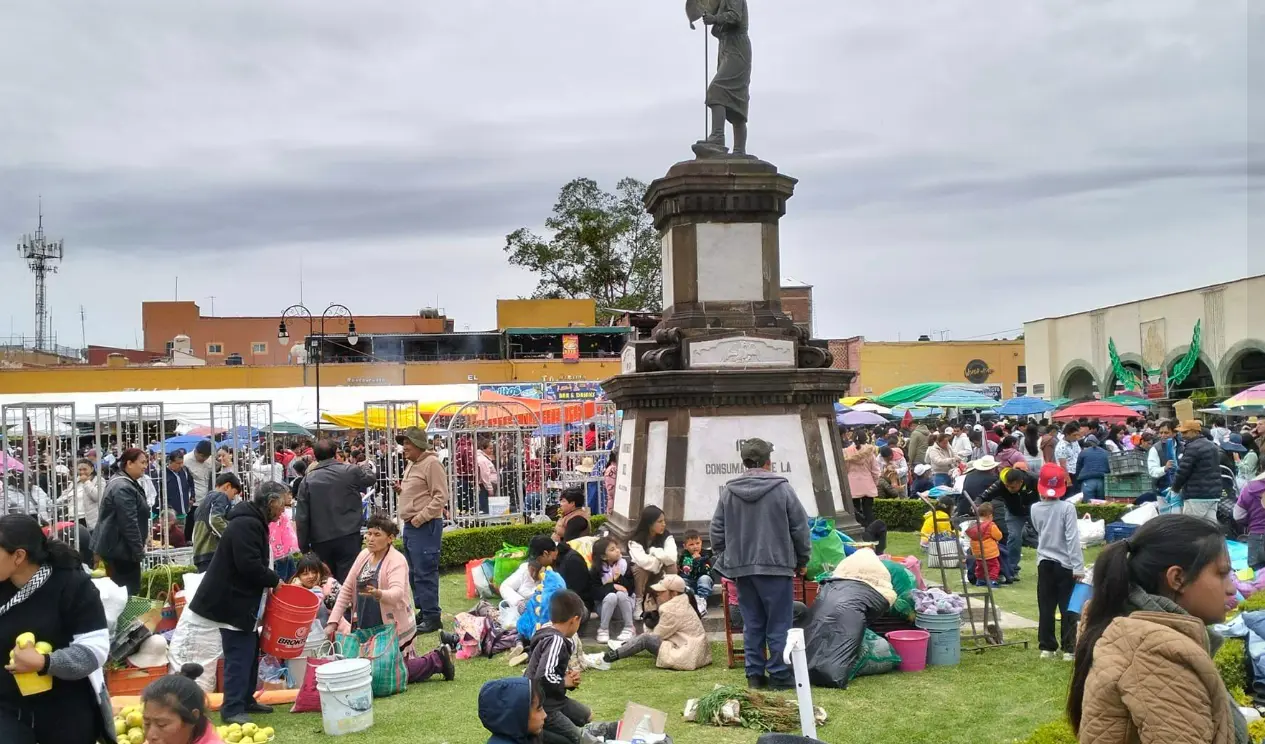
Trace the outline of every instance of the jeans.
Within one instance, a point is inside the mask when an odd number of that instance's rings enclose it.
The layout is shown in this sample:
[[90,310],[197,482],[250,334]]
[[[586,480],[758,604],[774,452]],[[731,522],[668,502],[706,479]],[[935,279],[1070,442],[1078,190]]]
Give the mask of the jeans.
[[633,599],[630,593],[615,591],[603,598],[599,608],[599,629],[608,630],[610,622],[616,610],[619,610],[623,624],[623,628],[627,630],[633,630]]
[[605,513],[603,496],[601,483],[595,481],[587,484],[587,502],[592,515],[599,515]]
[[478,513],[481,515],[488,515],[490,512],[489,500],[491,495],[487,488],[482,485],[480,485],[478,489]]
[[953,479],[951,475],[947,473],[942,474],[932,474],[932,481],[933,487],[944,486],[953,486]]
[[791,577],[750,576],[736,578],[739,606],[742,612],[746,677],[761,677],[766,676],[788,680],[791,674],[783,657],[789,631],[793,621],[793,581]]
[[1081,481],[1081,491],[1085,501],[1096,499],[1100,500],[1105,498],[1105,485],[1103,477],[1092,477]]
[[294,577],[297,563],[293,556],[288,555],[284,557],[275,559],[274,560],[273,570],[283,582],[287,583]]
[[1265,534],[1249,534],[1246,539],[1246,543],[1248,548],[1247,557],[1248,564],[1252,569],[1257,570],[1265,566]]
[[[1074,653],[1078,619],[1078,615],[1066,611],[1075,583],[1072,571],[1055,561],[1043,560],[1038,565],[1038,575],[1037,592],[1039,619],[1038,637],[1039,647],[1042,651],[1056,651],[1061,646],[1064,653]],[[1061,628],[1060,638],[1056,641],[1054,629],[1054,616],[1056,608],[1061,614]]]
[[710,597],[713,592],[714,582],[710,575],[703,575],[696,578],[688,578],[684,579],[686,586],[690,593],[705,600]]
[[542,737],[544,744],[580,744],[582,735],[582,728],[591,720],[591,712],[588,707],[568,697],[560,708],[547,712]]
[[1018,576],[1020,568],[1023,532],[1027,522],[1026,517],[1007,514],[1005,521],[1007,531],[1006,540],[1009,568],[1007,575],[1013,578]]
[[440,621],[439,584],[438,574],[442,528],[442,520],[437,518],[424,523],[419,527],[414,527],[410,522],[404,525],[403,542],[408,563],[415,605],[419,611],[422,621]]
[[311,548],[330,570],[333,577],[341,584],[345,582],[352,566],[359,554],[362,547],[362,539],[359,532],[312,544]]
[[223,703],[221,711],[222,720],[246,714],[246,708],[253,700],[253,695],[258,685],[259,653],[259,636],[253,631],[245,631],[220,629],[224,658]]

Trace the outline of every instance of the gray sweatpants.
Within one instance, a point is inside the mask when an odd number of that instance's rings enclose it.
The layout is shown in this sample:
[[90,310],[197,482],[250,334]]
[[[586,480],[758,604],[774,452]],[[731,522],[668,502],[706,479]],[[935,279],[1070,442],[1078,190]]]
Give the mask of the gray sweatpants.
[[662,642],[662,637],[652,633],[644,633],[634,637],[620,646],[615,655],[617,659],[625,659],[643,651],[648,651],[657,658]]
[[600,629],[609,630],[610,622],[617,608],[620,612],[624,629],[633,629],[633,614],[634,606],[632,597],[629,593],[616,591],[604,597],[599,610]]

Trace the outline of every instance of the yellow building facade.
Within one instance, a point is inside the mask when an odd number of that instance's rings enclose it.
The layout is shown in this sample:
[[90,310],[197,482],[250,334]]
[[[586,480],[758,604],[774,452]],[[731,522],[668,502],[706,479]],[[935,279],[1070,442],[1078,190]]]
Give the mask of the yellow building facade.
[[[20,394],[202,389],[279,388],[315,386],[316,378],[314,365],[165,367],[144,366],[104,367],[74,365],[48,368],[25,368],[0,370],[0,394]],[[511,360],[424,362],[396,364],[323,364],[320,371],[322,387],[348,386],[424,385],[526,382],[598,381],[619,374],[620,360],[583,360],[573,363],[558,361],[515,361]]]
[[873,342],[862,340],[854,345],[859,375],[852,387],[852,394],[858,396],[876,396],[894,388],[910,384],[928,382],[972,383],[1000,387],[1000,399],[1006,399],[1027,393],[1024,340],[980,341]]

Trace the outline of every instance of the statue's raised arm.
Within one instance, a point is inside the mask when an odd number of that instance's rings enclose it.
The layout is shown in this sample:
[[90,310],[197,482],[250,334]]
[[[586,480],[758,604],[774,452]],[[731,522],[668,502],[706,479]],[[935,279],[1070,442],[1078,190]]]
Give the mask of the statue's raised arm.
[[725,137],[725,122],[731,123],[734,137],[732,156],[746,158],[747,126],[751,72],[751,42],[748,34],[749,16],[746,0],[687,0],[686,11],[692,27],[695,20],[702,20],[719,42],[717,70],[706,92],[706,104],[711,112],[711,131],[708,137],[695,143],[693,150],[698,158],[725,157],[729,155]]

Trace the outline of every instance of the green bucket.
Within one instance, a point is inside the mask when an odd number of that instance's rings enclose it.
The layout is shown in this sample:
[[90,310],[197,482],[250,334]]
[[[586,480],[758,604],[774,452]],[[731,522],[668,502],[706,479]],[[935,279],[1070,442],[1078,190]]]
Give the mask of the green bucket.
[[928,648],[928,666],[954,666],[960,664],[961,644],[961,614],[932,614],[916,613],[915,626],[930,633]]

